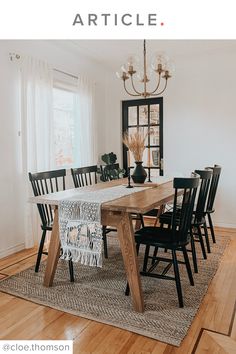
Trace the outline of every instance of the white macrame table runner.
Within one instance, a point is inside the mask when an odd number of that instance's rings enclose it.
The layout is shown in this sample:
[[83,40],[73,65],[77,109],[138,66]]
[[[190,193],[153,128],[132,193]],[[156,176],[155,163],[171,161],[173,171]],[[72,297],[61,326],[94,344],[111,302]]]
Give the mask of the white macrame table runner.
[[94,191],[83,191],[83,190],[76,192],[76,195],[65,200],[60,201],[59,206],[59,224],[62,253],[61,258],[68,260],[70,259],[74,262],[80,262],[81,264],[93,266],[102,267],[102,249],[103,241],[102,236],[101,213],[101,204],[137,192],[139,192],[150,187],[135,187],[131,189],[128,189],[123,185],[113,187]]

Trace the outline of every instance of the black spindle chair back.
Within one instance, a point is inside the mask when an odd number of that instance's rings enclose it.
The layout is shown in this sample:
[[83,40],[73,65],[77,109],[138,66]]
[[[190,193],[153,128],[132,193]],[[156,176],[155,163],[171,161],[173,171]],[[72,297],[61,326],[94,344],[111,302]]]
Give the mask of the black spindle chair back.
[[[173,185],[175,191],[173,211],[171,218],[171,225],[172,235],[173,241],[179,241],[183,242],[187,239],[189,230],[190,230],[194,206],[197,190],[199,183],[199,177],[197,174],[193,174],[193,177],[187,178],[174,178]],[[180,192],[182,192],[182,201],[180,205],[178,199]]]
[[205,214],[207,198],[209,191],[210,183],[212,176],[212,170],[210,169],[206,169],[204,170],[195,170],[195,174],[196,172],[200,177],[200,184],[199,193],[197,199],[197,203],[195,211],[195,222],[200,222]]
[[[29,173],[29,179],[31,183],[34,195],[37,196],[57,192],[61,190],[65,190],[65,183],[66,169],[57,170],[35,173]],[[51,206],[44,204],[37,204],[41,220],[43,226],[51,225],[53,222],[54,214]]]
[[98,170],[96,165],[92,165],[94,166],[80,167],[82,168],[75,168],[71,169],[71,172],[75,188],[87,186],[95,184],[97,184],[97,172]]
[[217,189],[221,172],[221,166],[216,165],[213,167],[207,167],[210,168],[212,171],[212,177],[210,187],[207,204],[207,209],[206,207],[207,212],[213,212],[214,210],[214,205]]
[[[38,196],[51,193],[57,192],[65,189],[65,183],[66,169],[61,169],[57,170],[35,173],[29,173],[29,179],[31,183],[33,191],[34,196]],[[35,268],[35,272],[38,272],[41,260],[42,254],[48,254],[43,250],[47,231],[52,231],[54,215],[51,205],[41,204],[37,204],[38,210],[40,215],[41,221],[42,236],[40,241],[36,263]],[[73,262],[69,261],[70,268],[71,281],[73,281],[73,272],[72,263]]]

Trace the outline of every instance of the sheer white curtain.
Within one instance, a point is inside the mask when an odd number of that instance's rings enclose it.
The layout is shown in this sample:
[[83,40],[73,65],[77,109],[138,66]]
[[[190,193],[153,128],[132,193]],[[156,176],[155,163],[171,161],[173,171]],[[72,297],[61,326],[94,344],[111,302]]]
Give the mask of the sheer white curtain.
[[79,76],[78,81],[76,92],[76,122],[77,138],[78,160],[80,166],[85,166],[97,163],[98,156],[97,155],[97,136],[96,132],[95,109],[95,83],[91,81],[87,78]]
[[[25,233],[25,244],[26,248],[32,247],[40,239],[41,235],[39,228],[39,221],[38,212],[35,205],[28,204],[28,199],[32,194],[32,189],[28,177],[28,172],[37,172],[55,169],[55,156],[54,145],[55,141],[54,132],[54,124],[58,124],[54,121],[53,112],[53,92],[54,80],[53,70],[48,63],[42,61],[31,57],[26,57],[22,63],[21,72],[21,78],[22,116],[21,120],[22,152],[22,168],[23,190]],[[95,84],[88,79],[83,77],[79,77],[73,89],[75,93],[75,123],[74,127],[75,131],[77,162],[78,166],[85,166],[97,163],[97,144],[95,114]]]
[[37,211],[35,205],[31,206],[28,202],[28,197],[32,194],[28,178],[28,172],[32,172],[43,171],[51,169],[54,163],[53,142],[52,136],[53,126],[53,71],[49,64],[40,60],[29,57],[25,57],[22,63],[21,72],[21,104],[22,108],[21,123],[22,149],[22,156],[23,196],[25,208],[25,244],[26,248],[32,247],[37,239],[38,235]]

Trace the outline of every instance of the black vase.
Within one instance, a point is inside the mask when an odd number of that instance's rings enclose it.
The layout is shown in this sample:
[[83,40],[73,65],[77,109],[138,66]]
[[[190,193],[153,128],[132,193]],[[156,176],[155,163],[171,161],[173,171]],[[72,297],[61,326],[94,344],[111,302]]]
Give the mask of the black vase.
[[134,183],[144,183],[145,180],[147,176],[147,174],[143,166],[142,165],[143,161],[137,162],[135,160],[136,166],[133,173],[131,177],[132,177]]

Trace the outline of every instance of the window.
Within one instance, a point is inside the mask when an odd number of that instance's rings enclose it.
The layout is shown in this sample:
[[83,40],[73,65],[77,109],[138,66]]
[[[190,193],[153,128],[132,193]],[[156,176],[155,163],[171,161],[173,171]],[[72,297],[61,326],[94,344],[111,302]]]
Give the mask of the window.
[[55,161],[56,167],[70,167],[77,164],[77,160],[78,160],[76,152],[77,151],[76,126],[76,94],[72,91],[67,90],[59,88],[53,88],[53,126],[55,157]]

